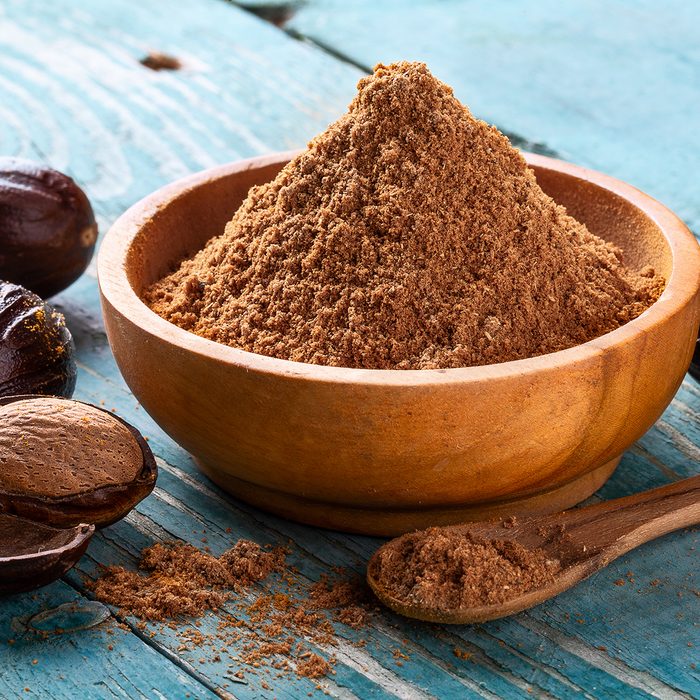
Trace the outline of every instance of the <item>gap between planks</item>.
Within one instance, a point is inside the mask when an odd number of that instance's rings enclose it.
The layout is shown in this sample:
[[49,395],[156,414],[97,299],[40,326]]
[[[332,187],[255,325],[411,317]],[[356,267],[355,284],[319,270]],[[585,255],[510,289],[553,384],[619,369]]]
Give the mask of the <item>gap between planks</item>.
[[618,659],[609,656],[591,646],[565,634],[545,623],[535,619],[525,613],[518,617],[518,622],[528,629],[540,635],[545,636],[570,653],[580,658],[592,666],[604,671],[625,684],[647,693],[660,700],[694,700],[692,696],[670,686],[647,672],[633,668]]

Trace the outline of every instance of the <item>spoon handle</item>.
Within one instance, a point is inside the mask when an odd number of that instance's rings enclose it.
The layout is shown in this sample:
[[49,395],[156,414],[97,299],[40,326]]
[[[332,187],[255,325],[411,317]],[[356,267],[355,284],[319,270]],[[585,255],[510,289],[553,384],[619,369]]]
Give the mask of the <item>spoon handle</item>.
[[681,528],[700,523],[700,474],[668,485],[625,497],[608,501],[578,510],[570,511],[567,531],[574,540],[585,545],[588,550],[605,549],[604,560],[608,562],[646,542]]

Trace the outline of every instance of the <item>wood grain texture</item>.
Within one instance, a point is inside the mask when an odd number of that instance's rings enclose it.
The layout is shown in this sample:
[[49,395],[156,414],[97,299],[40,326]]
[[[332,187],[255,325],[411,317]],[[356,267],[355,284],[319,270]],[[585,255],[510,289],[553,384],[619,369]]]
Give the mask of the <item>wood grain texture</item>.
[[[217,696],[135,635],[118,627],[113,618],[100,613],[104,606],[92,604],[65,583],[57,582],[33,594],[19,594],[2,600],[0,614],[0,697],[10,699],[22,697],[73,700],[77,698],[184,698],[188,692],[191,698],[211,700]],[[59,633],[55,629],[72,625],[72,632]],[[43,613],[43,619],[37,619],[38,613]]]
[[[73,175],[88,191],[103,231],[133,202],[176,177],[218,163],[268,151],[297,147],[345,109],[361,72],[218,0],[171,2],[4,0],[0,5],[0,152],[40,159]],[[216,552],[236,537],[249,537],[262,543],[294,541],[292,558],[308,581],[340,564],[360,574],[379,540],[319,531],[276,518],[229,499],[198,473],[187,454],[162,433],[126,389],[106,343],[94,276],[88,274],[55,300],[65,312],[77,344],[80,369],[77,397],[115,410],[148,436],[162,470],[156,490],[128,519],[97,534],[77,571],[37,593],[0,599],[0,697],[115,698],[305,697],[308,692],[323,696],[310,681],[278,683],[268,692],[256,681],[226,686],[225,667],[193,652],[180,652],[175,635],[158,627],[123,632],[88,605],[82,577],[94,575],[99,564],[124,563],[133,566],[143,544],[177,537],[197,544],[204,528]],[[686,698],[700,695],[698,649],[697,532],[687,531],[668,536],[621,559],[580,586],[526,614],[487,625],[452,629],[417,625],[387,614],[367,633],[368,645],[361,651],[343,643],[335,675],[322,686],[335,697],[640,698]],[[611,499],[698,472],[700,386],[687,378],[662,420],[627,453],[613,478],[597,494]],[[629,179],[663,198],[685,217],[698,201],[691,196],[692,148],[683,162],[675,154],[686,138],[679,129],[664,138],[665,149],[673,152],[675,187],[667,186],[665,160]],[[588,148],[616,154],[615,163],[631,152],[633,134],[589,127],[582,135],[557,121],[558,145],[565,157],[582,162]],[[17,620],[78,600],[84,624],[98,624],[44,639],[18,634]],[[548,115],[559,114],[554,97],[538,115],[499,123],[533,139],[545,138]],[[137,63],[151,48],[174,54],[186,64],[182,71],[154,73]],[[450,47],[455,78],[468,62],[466,47]],[[519,110],[529,105],[528,93],[520,83],[512,85]],[[680,119],[694,115],[687,96],[676,102]],[[411,660],[397,667],[391,651],[400,647]],[[484,116],[499,117],[488,95],[483,96]],[[692,52],[694,36],[678,44],[679,56]],[[430,36],[431,24],[424,19],[414,40]],[[552,43],[545,35],[531,50],[542,52]],[[626,177],[610,163],[594,162],[601,169]],[[636,56],[657,45],[640,39]],[[51,614],[65,627],[65,608]],[[444,35],[424,40],[439,49]],[[598,71],[588,79],[604,90]],[[353,631],[339,627],[342,638],[353,639]],[[597,5],[592,5],[588,24],[593,23]],[[457,659],[455,647],[471,656]],[[576,22],[586,20],[583,4]],[[346,34],[361,40],[348,24]]]

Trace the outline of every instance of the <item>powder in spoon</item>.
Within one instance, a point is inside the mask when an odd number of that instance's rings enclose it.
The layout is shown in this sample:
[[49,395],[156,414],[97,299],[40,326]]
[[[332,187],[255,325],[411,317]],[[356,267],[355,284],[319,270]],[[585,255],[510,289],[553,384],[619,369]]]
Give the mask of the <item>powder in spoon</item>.
[[528,549],[513,540],[501,539],[490,540],[444,528],[436,527],[406,535],[381,548],[369,563],[369,575],[396,599],[404,603],[419,605],[443,612],[502,603],[552,582],[561,564],[549,558],[543,549]]
[[372,369],[427,369],[489,364],[539,355],[584,343],[635,318],[659,296],[665,282],[648,267],[637,272],[623,266],[622,251],[592,234],[542,191],[521,155],[496,128],[474,118],[449,87],[432,76],[424,64],[403,62],[376,68],[373,75],[358,82],[358,92],[347,113],[316,138],[269,183],[252,189],[222,235],[144,292],[145,301],[162,317],[205,338],[263,355],[309,363]]

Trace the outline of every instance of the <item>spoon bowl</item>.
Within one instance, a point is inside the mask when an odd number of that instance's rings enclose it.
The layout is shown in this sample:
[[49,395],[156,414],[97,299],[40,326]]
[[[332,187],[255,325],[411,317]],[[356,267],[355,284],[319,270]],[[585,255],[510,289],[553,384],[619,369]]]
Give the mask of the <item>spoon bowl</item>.
[[529,518],[479,522],[445,527],[440,530],[465,536],[472,535],[482,540],[511,540],[530,550],[542,549],[551,560],[558,560],[560,569],[551,582],[500,603],[451,609],[441,608],[413,599],[402,599],[382,583],[378,574],[380,553],[388,549],[399,550],[402,542],[408,535],[391,540],[378,549],[368,563],[367,581],[381,602],[391,609],[405,616],[431,622],[451,624],[479,623],[512,615],[539,604],[565,591],[627,552],[646,542],[678,529],[700,523],[700,475],[639,494],[555,514]]

